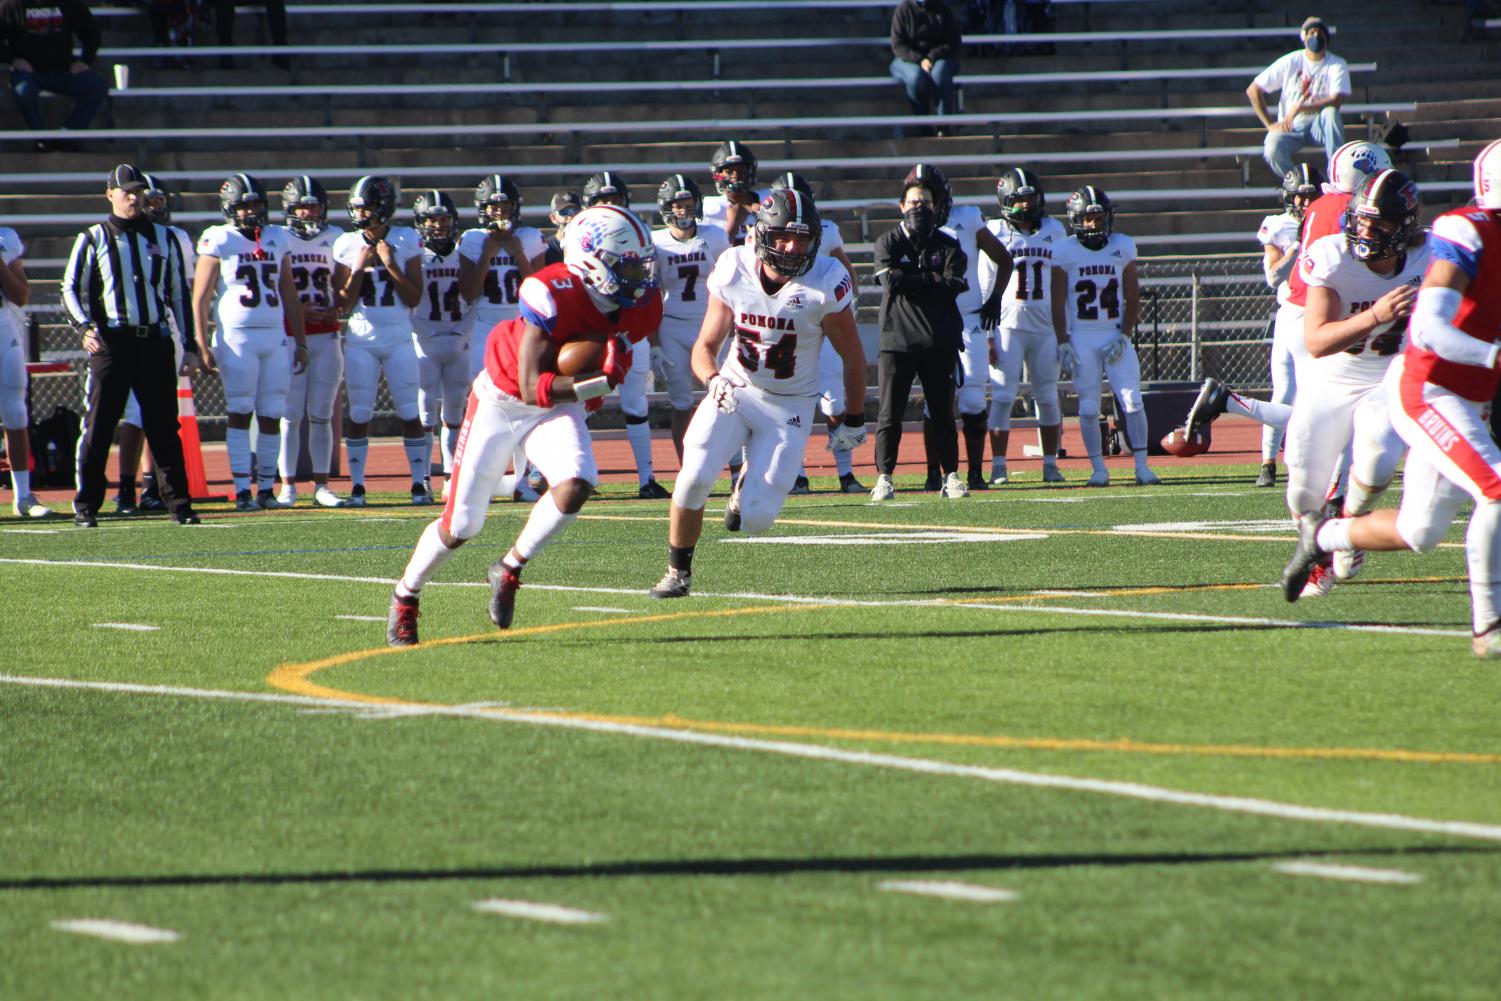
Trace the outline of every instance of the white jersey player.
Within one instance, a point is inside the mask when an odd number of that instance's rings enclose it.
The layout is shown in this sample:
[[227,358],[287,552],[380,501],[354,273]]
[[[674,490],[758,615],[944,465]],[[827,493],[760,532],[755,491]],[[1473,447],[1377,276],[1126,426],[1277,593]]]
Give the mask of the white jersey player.
[[[853,315],[853,284],[842,264],[817,254],[821,227],[812,201],[793,188],[775,191],[760,205],[754,241],[722,255],[708,281],[710,304],[693,356],[694,372],[709,389],[688,427],[683,467],[675,486],[670,513],[668,572],[650,593],[659,598],[685,597],[690,589],[693,550],[702,531],[703,508],[715,480],[731,455],[745,448],[748,457],[726,507],[725,524],[730,531],[764,532],[773,524],[796,477],[811,428],[818,383],[818,360],[823,338],[831,338],[845,361],[848,397],[864,401],[865,361]],[[838,432],[839,444],[859,445],[865,437],[863,410],[848,410]],[[721,345],[733,332],[734,344],[722,368],[717,362]]]
[[703,226],[718,228],[725,233],[731,246],[741,246],[756,223],[756,215],[763,196],[755,189],[758,162],[754,153],[743,143],[728,139],[719,145],[711,157],[710,166],[716,194],[705,199],[703,209]]
[[[1287,504],[1295,519],[1324,508],[1325,490],[1340,454],[1353,442],[1353,459],[1343,510],[1346,517],[1367,513],[1392,480],[1406,447],[1393,429],[1381,385],[1393,360],[1405,348],[1408,317],[1428,263],[1428,244],[1418,222],[1420,200],[1417,186],[1402,172],[1384,169],[1354,194],[1346,211],[1343,232],[1320,238],[1304,251],[1300,269],[1309,288],[1303,326],[1309,358],[1300,371],[1301,387],[1287,427]],[[1314,571],[1301,595],[1326,594],[1335,579],[1346,579],[1359,569],[1359,560],[1348,556],[1345,561]]]
[[486,346],[491,331],[496,325],[519,316],[519,290],[521,281],[544,265],[547,239],[537,229],[519,224],[523,200],[520,190],[510,178],[499,173],[482,178],[476,187],[474,202],[479,225],[464,232],[459,239],[459,254],[462,259],[461,291],[465,302],[472,304],[471,379],[483,366]]
[[461,256],[455,253],[458,216],[454,202],[442,191],[430,190],[417,195],[412,212],[424,247],[421,255],[423,298],[412,312],[413,336],[419,364],[419,416],[429,438],[441,434],[441,452],[446,498],[454,451],[461,428],[471,377],[471,333],[474,320],[473,311],[461,296]]
[[1147,464],[1147,420],[1140,389],[1140,366],[1132,341],[1141,310],[1134,240],[1113,230],[1113,207],[1105,191],[1088,184],[1070,195],[1067,211],[1072,238],[1063,242],[1055,258],[1052,291],[1055,330],[1061,339],[1066,330],[1070,349],[1060,350],[1061,366],[1073,370],[1073,383],[1078,396],[1081,433],[1093,469],[1088,486],[1108,486],[1110,475],[1104,462],[1100,424],[1102,375],[1108,376],[1113,393],[1124,413],[1127,433],[1134,456],[1136,484],[1147,485],[1161,482]]
[[[218,192],[226,223],[206,230],[198,240],[193,299],[201,362],[210,371],[219,370],[225,391],[227,415],[226,445],[239,511],[280,507],[272,490],[280,446],[281,422],[293,370],[305,369],[308,356],[301,307],[291,269],[288,232],[270,224],[267,192],[255,178],[241,172],[226,179]],[[250,419],[253,411],[257,419],[259,446],[255,470],[251,469]],[[209,308],[214,314],[213,345],[209,346]],[[290,359],[286,344],[288,330],[295,343]]]
[[987,255],[979,261],[979,280],[984,301],[980,325],[990,332],[992,399],[988,423],[992,448],[991,484],[1002,484],[1010,481],[1006,462],[1013,406],[1020,388],[1024,362],[1030,375],[1038,412],[1040,442],[1043,453],[1042,481],[1063,482],[1056,463],[1062,422],[1058,391],[1060,341],[1052,320],[1052,274],[1055,254],[1069,238],[1062,224],[1046,214],[1045,193],[1037,176],[1029,169],[1014,167],[1003,172],[996,186],[1002,215],[985,226],[1005,248],[1014,263],[1009,278],[1001,285],[998,269]]
[[44,518],[53,513],[35,498],[30,481],[30,451],[29,418],[26,399],[27,385],[24,307],[31,296],[23,261],[25,246],[15,229],[0,226],[0,423],[4,428],[13,488],[13,510],[17,517]]
[[306,416],[309,459],[316,504],[323,507],[341,507],[343,502],[328,486],[334,447],[332,417],[344,370],[343,350],[339,339],[340,321],[335,299],[334,276],[337,268],[332,249],[343,231],[328,223],[328,197],[319,181],[304,175],[292,178],[283,188],[284,227],[288,234],[293,279],[303,310],[308,352],[306,370],[293,373],[282,422],[281,448],[278,462],[283,485],[277,499],[282,506],[293,506],[297,496],[295,483],[301,459],[301,423]]
[[395,188],[387,178],[372,175],[358,179],[350,189],[347,204],[353,230],[340,236],[334,243],[336,301],[341,312],[349,313],[345,345],[345,378],[350,420],[346,433],[346,450],[352,487],[345,506],[362,507],[366,504],[365,482],[369,423],[373,416],[379,378],[383,371],[403,432],[403,445],[411,472],[413,504],[431,502],[427,481],[431,453],[419,416],[417,394],[419,380],[417,359],[412,337],[411,312],[422,299],[421,243],[414,229],[391,225],[397,201]]

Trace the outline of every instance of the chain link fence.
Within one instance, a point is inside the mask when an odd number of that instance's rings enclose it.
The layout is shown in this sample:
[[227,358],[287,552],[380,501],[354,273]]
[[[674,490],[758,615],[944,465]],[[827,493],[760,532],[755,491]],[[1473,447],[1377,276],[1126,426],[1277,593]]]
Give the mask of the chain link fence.
[[1269,388],[1271,322],[1276,310],[1275,294],[1265,283],[1260,255],[1144,258],[1139,265],[1143,305],[1136,341],[1144,382],[1197,381],[1212,376],[1243,391]]

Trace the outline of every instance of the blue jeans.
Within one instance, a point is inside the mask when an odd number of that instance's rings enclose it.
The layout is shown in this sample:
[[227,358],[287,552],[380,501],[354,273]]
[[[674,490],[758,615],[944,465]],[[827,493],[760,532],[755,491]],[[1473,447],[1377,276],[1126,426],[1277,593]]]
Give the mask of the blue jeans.
[[958,59],[942,59],[934,62],[930,72],[925,72],[920,64],[896,58],[891,63],[891,75],[904,85],[913,113],[923,115],[930,113],[930,107],[936,95],[938,114],[950,114],[957,112],[954,78],[959,68]]
[[1264,158],[1279,180],[1295,166],[1293,156],[1300,149],[1306,146],[1323,146],[1326,153],[1326,162],[1322,167],[1326,174],[1334,153],[1345,142],[1343,126],[1338,109],[1333,107],[1326,107],[1320,111],[1301,128],[1296,128],[1288,132],[1278,132],[1268,131],[1264,143]]
[[73,130],[87,129],[107,96],[109,84],[99,75],[90,69],[76,74],[67,71],[55,72],[25,72],[12,70],[10,80],[16,106],[30,130],[43,130],[47,128],[41,112],[41,95],[44,91],[71,97],[74,101],[74,109],[62,127]]

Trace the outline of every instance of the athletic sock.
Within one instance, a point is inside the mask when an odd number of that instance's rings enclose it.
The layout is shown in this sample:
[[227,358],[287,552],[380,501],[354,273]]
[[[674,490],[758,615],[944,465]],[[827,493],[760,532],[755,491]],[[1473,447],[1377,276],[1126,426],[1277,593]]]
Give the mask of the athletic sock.
[[427,483],[430,466],[431,443],[425,434],[412,437],[403,437],[403,444],[409,464],[413,484],[423,484]]
[[285,418],[280,421],[280,441],[278,455],[278,466],[282,481],[289,484],[295,482],[297,469],[301,456],[300,426]]
[[259,435],[256,455],[258,490],[268,490],[273,488],[276,479],[282,436],[279,431],[273,435],[263,432]]
[[513,547],[513,552],[524,561],[529,561],[541,552],[576,520],[578,514],[565,514],[557,506],[550,490],[534,505],[526,522]]
[[368,436],[359,438],[346,438],[346,447],[351,485],[363,487],[365,482],[365,474],[369,443]]
[[445,476],[451,475],[454,468],[454,455],[461,427],[444,425],[441,434],[441,446],[443,467]]
[[1316,540],[1319,549],[1324,552],[1353,551],[1354,547],[1351,541],[1351,527],[1353,519],[1347,518],[1328,519],[1319,529]]
[[250,432],[248,428],[237,428],[231,427],[226,429],[226,449],[236,494],[251,488],[251,455]]
[[14,490],[14,499],[19,499],[31,494],[30,472],[12,467],[11,474]]
[[635,462],[639,483],[642,487],[653,478],[652,442],[650,425],[645,417],[637,418],[627,414],[625,428],[628,440]]
[[334,440],[331,422],[309,417],[309,448],[311,469],[315,475],[326,476],[331,469]]
[[424,585],[431,579],[439,568],[450,559],[457,549],[448,547],[442,542],[438,521],[434,520],[421,534],[397,587],[397,595],[416,596]]

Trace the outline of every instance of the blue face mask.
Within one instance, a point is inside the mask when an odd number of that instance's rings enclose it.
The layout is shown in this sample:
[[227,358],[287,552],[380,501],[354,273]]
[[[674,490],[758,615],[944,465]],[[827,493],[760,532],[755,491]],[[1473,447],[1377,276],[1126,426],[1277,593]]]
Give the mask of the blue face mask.
[[1308,51],[1315,54],[1323,52],[1327,45],[1327,40],[1322,32],[1316,32],[1307,38],[1305,44]]

